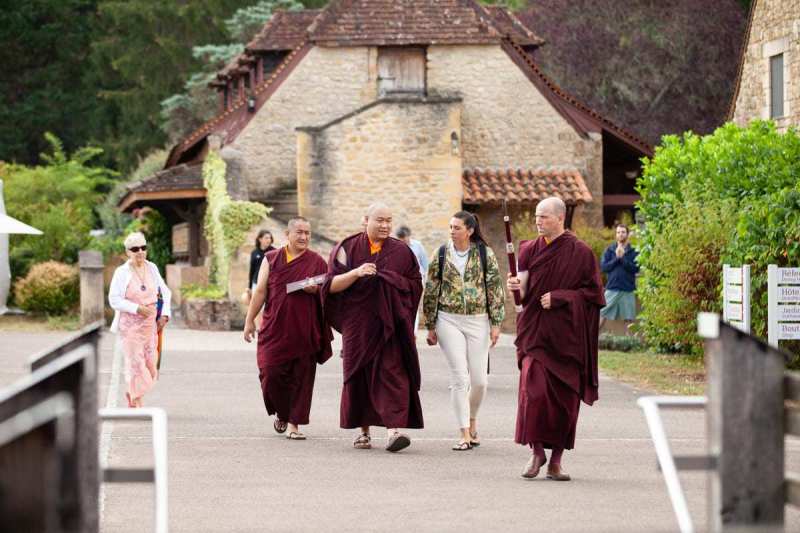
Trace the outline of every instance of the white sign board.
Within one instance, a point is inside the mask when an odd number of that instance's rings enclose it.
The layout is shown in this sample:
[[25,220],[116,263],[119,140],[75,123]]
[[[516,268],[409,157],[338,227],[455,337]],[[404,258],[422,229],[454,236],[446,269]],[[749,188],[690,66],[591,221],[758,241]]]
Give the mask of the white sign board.
[[732,267],[726,264],[723,268],[723,320],[732,326],[746,333],[750,333],[750,266]]
[[770,345],[777,347],[780,340],[795,340],[800,339],[800,300],[800,268],[780,268],[775,265],[768,265],[768,341]]

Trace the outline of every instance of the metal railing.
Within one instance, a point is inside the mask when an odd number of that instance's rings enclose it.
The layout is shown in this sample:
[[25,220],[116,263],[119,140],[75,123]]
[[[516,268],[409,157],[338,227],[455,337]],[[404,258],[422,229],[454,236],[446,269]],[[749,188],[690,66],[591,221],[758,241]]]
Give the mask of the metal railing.
[[154,484],[155,508],[155,533],[164,533],[168,532],[168,502],[167,479],[167,417],[165,411],[159,408],[140,408],[136,409],[122,408],[104,408],[99,410],[99,417],[101,421],[151,421],[153,452],[154,466],[150,469],[128,468],[103,468],[103,482],[108,483],[131,482],[149,482]]
[[707,402],[706,398],[702,396],[649,396],[639,398],[637,403],[643,409],[650,433],[654,444],[659,466],[663,474],[672,506],[676,516],[681,533],[691,533],[695,531],[684,493],[677,473],[679,469],[705,469],[708,461],[706,457],[673,457],[660,412],[660,408],[689,409],[704,408]]

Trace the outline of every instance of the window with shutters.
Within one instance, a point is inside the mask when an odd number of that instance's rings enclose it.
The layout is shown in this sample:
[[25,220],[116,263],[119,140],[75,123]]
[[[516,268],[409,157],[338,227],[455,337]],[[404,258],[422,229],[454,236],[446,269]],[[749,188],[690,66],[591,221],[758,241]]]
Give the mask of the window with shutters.
[[770,64],[770,118],[779,118],[784,116],[784,54],[778,54],[769,58]]
[[381,47],[378,51],[378,92],[380,97],[391,94],[413,94],[424,95],[426,91],[426,48],[414,47]]

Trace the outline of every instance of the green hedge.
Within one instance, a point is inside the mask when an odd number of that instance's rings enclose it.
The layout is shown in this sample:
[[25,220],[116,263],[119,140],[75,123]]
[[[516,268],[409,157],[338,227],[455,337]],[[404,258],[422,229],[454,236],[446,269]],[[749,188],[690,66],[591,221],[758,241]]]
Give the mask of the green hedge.
[[[651,160],[645,160],[644,172],[636,187],[642,197],[638,206],[646,224],[642,230],[639,261],[642,268],[638,291],[643,306],[642,327],[649,342],[658,347],[693,352],[700,352],[700,343],[694,331],[694,318],[699,311],[719,311],[721,303],[721,269],[723,263],[752,265],[753,286],[752,331],[761,337],[766,337],[766,273],[768,264],[800,266],[800,138],[793,129],[781,135],[769,121],[755,121],[745,128],[730,123],[703,137],[688,133],[682,137],[666,136]],[[797,344],[787,343],[783,346],[798,354]]]
[[61,315],[76,308],[79,304],[79,275],[77,267],[54,261],[49,261],[33,265],[25,277],[17,281],[14,286],[16,303],[22,309],[30,312],[51,315]]

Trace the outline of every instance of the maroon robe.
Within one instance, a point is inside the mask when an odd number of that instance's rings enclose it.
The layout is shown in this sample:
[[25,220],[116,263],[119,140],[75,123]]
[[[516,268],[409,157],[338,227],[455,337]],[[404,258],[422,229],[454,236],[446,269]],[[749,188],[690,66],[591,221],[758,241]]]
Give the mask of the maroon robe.
[[277,413],[278,419],[298,425],[308,424],[317,363],[322,364],[331,356],[332,333],[323,318],[320,294],[309,294],[302,290],[287,294],[286,287],[288,283],[323,274],[327,271],[327,265],[321,255],[309,250],[287,263],[285,247],[270,252],[264,257],[269,264],[269,274],[267,286],[267,299],[258,338],[257,360],[264,404],[269,414]]
[[[520,377],[515,441],[529,446],[538,441],[548,448],[573,449],[580,401],[591,405],[598,397],[598,370],[597,366],[599,311],[605,304],[597,258],[589,247],[568,231],[547,245],[542,236],[535,241],[520,242],[519,270],[529,272],[523,303],[523,310],[517,318],[517,355]],[[551,309],[543,309],[539,299],[549,291],[551,295]]]
[[[423,421],[419,393],[421,378],[413,328],[415,317],[422,291],[421,277],[415,256],[408,246],[401,241],[391,237],[385,240],[380,251],[372,256],[367,233],[360,233],[345,239],[335,247],[330,256],[328,278],[322,290],[325,317],[333,328],[342,333],[342,351],[344,380],[340,413],[340,427],[355,428],[372,425],[393,428],[423,428]],[[330,293],[332,278],[369,262],[377,264],[377,275],[361,277],[343,292]],[[336,259],[340,249],[346,251],[346,264],[341,264]]]

